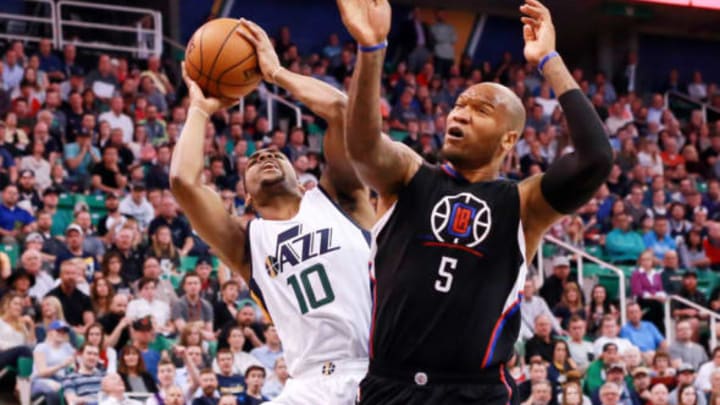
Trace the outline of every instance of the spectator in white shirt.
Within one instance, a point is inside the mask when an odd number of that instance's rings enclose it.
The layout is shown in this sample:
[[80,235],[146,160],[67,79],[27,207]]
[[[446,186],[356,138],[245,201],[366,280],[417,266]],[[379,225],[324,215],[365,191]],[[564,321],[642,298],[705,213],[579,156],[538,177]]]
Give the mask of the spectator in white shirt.
[[688,86],[688,94],[692,97],[701,100],[707,98],[707,84],[703,80],[702,73],[699,71],[694,71],[692,82]]
[[99,115],[98,120],[100,122],[105,121],[109,123],[111,128],[121,128],[123,135],[123,144],[130,144],[133,140],[133,134],[134,126],[133,122],[129,116],[123,113],[124,103],[123,97],[118,95],[113,97],[110,104],[110,110]]
[[575,315],[569,319],[569,323],[568,330],[570,337],[568,344],[570,355],[575,362],[579,371],[584,372],[595,357],[593,344],[585,340],[584,339],[587,327],[586,321],[582,318],[576,315]]
[[697,377],[695,381],[695,386],[699,389],[705,392],[709,392],[711,389],[711,376],[716,370],[720,369],[720,346],[718,346],[713,349],[712,354],[712,359],[701,366],[698,372]]
[[163,332],[172,332],[172,324],[170,321],[170,308],[168,303],[155,298],[156,288],[157,283],[155,279],[144,277],[138,282],[138,297],[130,302],[127,308],[126,314],[132,321],[148,316],[152,316],[157,330]]
[[156,214],[153,207],[147,199],[145,186],[142,182],[137,182],[132,185],[132,191],[122,199],[119,205],[119,210],[121,214],[135,218],[142,229],[146,229]]
[[[262,363],[254,356],[249,353],[242,350],[245,343],[245,338],[242,326],[236,326],[230,329],[227,339],[230,351],[233,353],[233,374],[245,375],[246,369],[252,365],[258,365],[262,366]],[[214,371],[218,374],[220,370],[216,359],[215,359],[212,366]]]
[[524,289],[524,293],[521,305],[521,322],[520,339],[525,340],[531,339],[535,332],[534,329],[535,320],[539,315],[544,314],[548,316],[551,320],[553,329],[556,333],[560,333],[562,329],[558,321],[555,317],[545,301],[542,297],[535,295],[536,290],[534,280],[530,279],[525,281]]
[[602,347],[607,343],[615,343],[618,348],[618,352],[622,353],[628,348],[633,346],[629,340],[618,337],[619,329],[616,316],[611,315],[604,315],[601,327],[601,336],[596,339],[593,344],[595,355],[598,356],[602,353]]

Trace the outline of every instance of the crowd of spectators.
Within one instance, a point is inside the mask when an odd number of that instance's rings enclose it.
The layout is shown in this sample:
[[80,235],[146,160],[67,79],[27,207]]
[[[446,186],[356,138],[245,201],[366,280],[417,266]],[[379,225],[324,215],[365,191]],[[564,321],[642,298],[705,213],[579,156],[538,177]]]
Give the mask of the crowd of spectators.
[[[0,69],[0,216],[2,299],[0,326],[0,366],[13,366],[21,396],[25,390],[49,403],[131,403],[126,395],[148,404],[256,404],[279,395],[288,377],[278,333],[251,296],[245,282],[213,257],[211,249],[195,234],[169,191],[168,173],[171,154],[185,121],[188,105],[175,63],[162,62],[156,55],[140,61],[123,55],[87,54],[80,58],[74,44],[55,51],[49,39],[34,47],[15,40],[3,48]],[[507,365],[526,404],[649,404],[718,405],[720,401],[720,349],[707,347],[708,317],[685,305],[672,305],[673,340],[666,339],[664,302],[674,293],[704,307],[720,311],[720,287],[708,292],[704,283],[720,266],[720,121],[708,122],[699,109],[682,122],[665,106],[664,90],[682,91],[698,101],[720,106],[717,84],[705,83],[700,72],[670,72],[664,88],[640,89],[636,54],[630,54],[627,65],[610,80],[606,74],[575,68],[572,73],[604,122],[617,158],[609,179],[588,204],[555,225],[550,232],[570,244],[628,269],[631,299],[626,309],[627,323],[621,326],[616,293],[591,278],[580,284],[571,268],[572,253],[560,251],[545,265],[552,274],[541,281],[537,270],[526,282],[521,306],[522,326],[517,353]],[[501,168],[504,177],[520,180],[545,170],[557,157],[572,151],[562,112],[549,84],[530,66],[506,53],[499,64],[476,64],[467,55],[455,63],[456,32],[439,11],[433,24],[424,23],[415,11],[391,40],[381,106],[385,133],[411,147],[431,163],[439,162],[447,115],[461,91],[478,82],[495,81],[510,87],[523,101],[529,117],[522,137]],[[304,108],[302,127],[281,115],[278,122],[267,121],[265,93],[280,90],[264,85],[245,99],[244,107],[216,113],[205,128],[206,183],[217,190],[230,213],[250,217],[242,181],[249,154],[262,147],[277,147],[289,157],[304,187],[313,187],[321,174],[323,123]],[[347,90],[353,70],[356,49],[333,34],[317,53],[301,55],[286,26],[273,40],[283,66]],[[681,81],[682,75],[692,75],[689,84]]]

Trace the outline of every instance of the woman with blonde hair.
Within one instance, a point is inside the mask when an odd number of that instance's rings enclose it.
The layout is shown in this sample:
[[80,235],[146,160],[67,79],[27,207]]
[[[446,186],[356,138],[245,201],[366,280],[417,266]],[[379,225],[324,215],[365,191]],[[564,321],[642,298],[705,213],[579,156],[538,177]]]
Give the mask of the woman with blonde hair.
[[586,320],[586,313],[582,291],[580,289],[577,283],[570,281],[565,284],[560,301],[553,310],[554,315],[560,320],[563,329],[567,330],[569,320],[574,314]]
[[168,263],[172,264],[169,269],[171,272],[180,267],[180,255],[172,240],[172,236],[171,229],[166,225],[160,225],[151,237],[151,243],[146,252],[146,256],[152,256],[156,258],[164,270],[168,269]]
[[50,323],[56,320],[65,321],[62,305],[57,297],[51,296],[45,296],[40,303],[40,320],[35,326],[35,333],[38,343],[44,341],[47,334],[48,327]]
[[10,290],[3,298],[1,307],[2,313],[0,320],[0,353],[0,368],[17,367],[17,385],[18,391],[21,395],[21,402],[29,404],[30,396],[29,369],[26,370],[23,364],[30,364],[33,356],[31,347],[35,344],[34,322],[28,315],[22,315],[24,297]]
[[560,405],[590,405],[591,403],[590,399],[583,395],[582,387],[579,382],[575,381],[569,381],[563,385],[562,392],[560,396]]

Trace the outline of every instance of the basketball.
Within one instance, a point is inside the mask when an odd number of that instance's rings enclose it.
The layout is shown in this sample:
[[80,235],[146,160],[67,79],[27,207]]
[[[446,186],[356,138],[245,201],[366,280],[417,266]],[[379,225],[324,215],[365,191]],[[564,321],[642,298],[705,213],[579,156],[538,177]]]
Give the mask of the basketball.
[[186,48],[185,64],[188,76],[198,84],[206,96],[222,98],[240,98],[254,90],[262,78],[257,62],[254,46],[244,38],[236,33],[237,29],[242,27],[239,19],[219,18],[208,22],[195,31]]

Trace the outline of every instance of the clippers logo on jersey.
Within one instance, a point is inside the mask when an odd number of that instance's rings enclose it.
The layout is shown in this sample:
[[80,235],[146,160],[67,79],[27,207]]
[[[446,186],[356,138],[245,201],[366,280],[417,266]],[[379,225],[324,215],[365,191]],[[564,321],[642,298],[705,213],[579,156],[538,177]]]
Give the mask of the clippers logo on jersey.
[[326,228],[302,234],[302,225],[297,225],[277,235],[275,256],[267,256],[265,265],[269,275],[273,278],[284,271],[284,265],[295,266],[312,258],[332,252],[340,249],[340,246],[333,246],[332,233],[332,228]]
[[484,201],[469,193],[461,193],[456,195],[443,197],[434,207],[431,216],[431,226],[435,237],[438,241],[464,245],[470,248],[474,248],[486,238],[491,228],[491,212],[488,204]]

